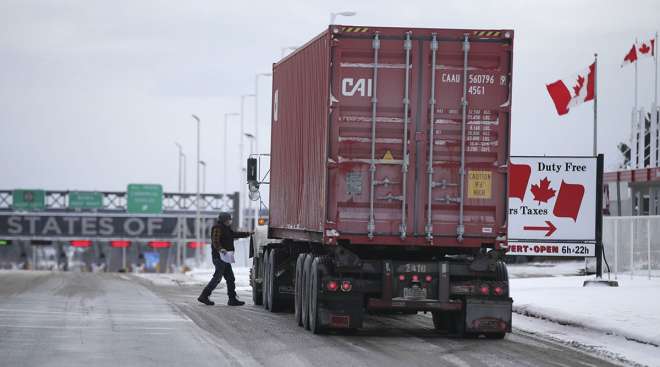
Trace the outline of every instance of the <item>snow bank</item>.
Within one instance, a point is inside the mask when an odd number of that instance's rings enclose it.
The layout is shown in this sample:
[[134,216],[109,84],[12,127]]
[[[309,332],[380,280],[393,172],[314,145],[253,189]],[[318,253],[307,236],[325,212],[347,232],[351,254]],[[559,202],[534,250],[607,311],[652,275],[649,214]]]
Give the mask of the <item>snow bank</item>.
[[510,279],[511,295],[514,300],[514,311],[519,314],[547,320],[566,325],[577,326],[594,330],[610,335],[619,335],[628,339],[660,347],[660,279],[649,279],[642,277],[619,279],[619,287],[583,287],[583,281],[592,277],[569,276],[565,277]]

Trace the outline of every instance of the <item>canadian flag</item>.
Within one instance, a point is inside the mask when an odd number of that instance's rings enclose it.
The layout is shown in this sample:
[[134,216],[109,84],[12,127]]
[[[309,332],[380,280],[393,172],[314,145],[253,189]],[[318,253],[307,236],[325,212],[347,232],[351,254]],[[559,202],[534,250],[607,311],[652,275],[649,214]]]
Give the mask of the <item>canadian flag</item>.
[[655,39],[650,39],[650,40],[636,44],[639,58],[646,57],[654,57],[655,53]]
[[571,76],[546,85],[546,87],[555,105],[557,111],[560,116],[568,113],[571,108],[583,103],[593,100],[595,96],[595,62],[587,68]]
[[637,56],[637,50],[635,45],[633,45],[629,52],[625,56],[621,66],[622,67],[629,65],[637,61],[638,57]]

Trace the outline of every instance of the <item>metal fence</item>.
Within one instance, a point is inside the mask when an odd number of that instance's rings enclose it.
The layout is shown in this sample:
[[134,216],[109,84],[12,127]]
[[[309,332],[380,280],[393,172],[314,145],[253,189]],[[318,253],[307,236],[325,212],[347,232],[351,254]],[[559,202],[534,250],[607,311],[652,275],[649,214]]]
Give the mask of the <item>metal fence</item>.
[[624,273],[629,276],[638,275],[653,277],[660,277],[660,216],[632,216],[610,217],[606,216],[603,220],[603,238],[604,252],[612,273],[616,276]]

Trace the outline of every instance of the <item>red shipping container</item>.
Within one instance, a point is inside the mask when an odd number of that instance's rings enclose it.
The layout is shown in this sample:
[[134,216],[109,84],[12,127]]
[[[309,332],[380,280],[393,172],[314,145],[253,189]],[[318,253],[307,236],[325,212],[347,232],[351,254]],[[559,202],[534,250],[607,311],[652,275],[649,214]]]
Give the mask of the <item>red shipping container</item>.
[[272,124],[269,233],[271,237],[335,244],[344,240],[357,245],[401,245],[473,247],[494,243],[506,233],[506,169],[509,153],[513,38],[513,30],[469,30],[366,27],[334,25],[273,66]]

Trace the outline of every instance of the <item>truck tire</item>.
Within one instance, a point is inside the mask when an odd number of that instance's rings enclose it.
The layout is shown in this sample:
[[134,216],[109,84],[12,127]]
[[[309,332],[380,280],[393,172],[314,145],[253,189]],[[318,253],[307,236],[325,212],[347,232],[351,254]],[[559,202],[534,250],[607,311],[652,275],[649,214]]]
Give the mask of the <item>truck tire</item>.
[[269,310],[272,312],[279,312],[282,308],[283,303],[280,296],[279,291],[278,281],[276,276],[276,272],[280,258],[281,251],[276,248],[270,250],[269,254],[268,269],[267,267],[268,275],[268,300]]
[[307,254],[303,263],[302,281],[301,285],[302,291],[302,300],[301,304],[302,308],[302,319],[303,327],[309,330],[309,296],[310,276],[311,266],[314,256],[311,254]]
[[452,322],[452,314],[448,312],[434,311],[432,313],[432,317],[433,323],[435,330],[440,332],[447,333],[451,332]]
[[[504,281],[507,285],[507,290],[509,285],[508,278],[508,271],[506,265],[506,263],[502,261],[497,261],[495,268],[495,281]],[[486,333],[485,336],[489,339],[503,339],[507,333],[503,332],[497,332],[495,333]]]
[[258,277],[259,271],[258,264],[259,266],[259,257],[253,257],[253,262],[252,266],[250,270],[251,274],[252,286],[252,296],[254,305],[258,305],[258,306],[263,304],[263,281],[260,285],[256,281]]
[[503,261],[497,261],[495,265],[495,280],[498,281],[506,281],[508,285],[508,271],[506,265]]
[[322,257],[318,257],[313,260],[310,271],[310,284],[308,300],[309,302],[309,330],[314,334],[322,334],[325,330],[321,325],[318,315],[318,296],[321,290],[321,270],[319,264],[323,261]]
[[268,268],[269,270],[268,262],[270,253],[270,249],[266,249],[263,255],[262,266],[263,272],[262,270],[263,276],[262,297],[263,301],[262,302],[265,309],[269,310],[270,306],[268,302],[269,298],[268,296],[269,288],[269,280],[268,282],[269,275]]
[[306,256],[307,255],[303,253],[299,254],[296,263],[295,271],[294,298],[294,314],[296,323],[298,326],[302,326],[302,278],[303,266]]

